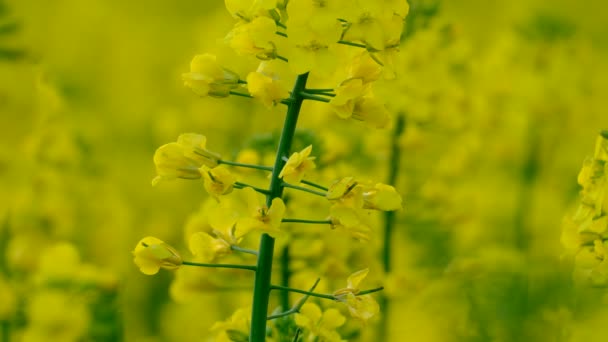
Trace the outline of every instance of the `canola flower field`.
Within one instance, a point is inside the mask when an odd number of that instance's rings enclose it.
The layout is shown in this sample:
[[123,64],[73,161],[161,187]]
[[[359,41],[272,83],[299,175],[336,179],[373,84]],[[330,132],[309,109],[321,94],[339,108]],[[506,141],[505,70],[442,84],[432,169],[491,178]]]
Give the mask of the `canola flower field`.
[[604,23],[607,6],[600,1],[364,0],[54,1],[0,0],[0,341],[222,341],[245,342],[426,341],[608,341],[608,111],[608,26]]

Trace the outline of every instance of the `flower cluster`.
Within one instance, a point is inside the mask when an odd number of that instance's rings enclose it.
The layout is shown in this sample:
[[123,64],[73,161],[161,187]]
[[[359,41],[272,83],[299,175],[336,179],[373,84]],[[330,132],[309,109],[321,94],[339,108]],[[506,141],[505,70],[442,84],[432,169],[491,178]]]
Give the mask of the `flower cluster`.
[[591,284],[595,286],[608,286],[608,195],[608,131],[603,131],[597,138],[594,156],[586,159],[578,176],[578,182],[582,189],[580,193],[581,201],[574,215],[565,218],[561,242],[575,258],[575,270],[574,274],[575,280]]

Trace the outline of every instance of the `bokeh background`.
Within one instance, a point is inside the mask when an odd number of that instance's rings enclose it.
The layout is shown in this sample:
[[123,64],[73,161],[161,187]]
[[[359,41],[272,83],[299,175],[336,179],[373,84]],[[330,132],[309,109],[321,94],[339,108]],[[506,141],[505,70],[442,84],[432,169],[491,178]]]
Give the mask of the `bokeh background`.
[[[234,23],[221,1],[0,0],[0,304],[0,317],[3,341],[212,341],[210,327],[250,301],[251,279],[218,275],[206,270],[188,290],[188,296],[176,294],[175,274],[164,271],[153,277],[143,276],[132,262],[131,251],[140,238],[153,234],[186,253],[185,235],[196,231],[196,214],[208,198],[199,182],[178,181],[152,187],[154,150],[185,132],[204,133],[214,150],[235,159],[243,149],[257,152],[260,161],[270,157],[283,116],[280,108],[270,110],[241,98],[200,99],[183,86],[181,79],[193,55],[211,50],[242,74],[256,68],[256,60],[238,58],[221,41]],[[599,341],[607,338],[608,298],[602,289],[573,286],[571,263],[560,244],[562,219],[577,206],[579,188],[575,179],[585,157],[592,154],[597,133],[608,126],[605,98],[608,91],[608,27],[604,19],[608,7],[600,1],[437,1],[411,0],[395,80],[386,81],[380,93],[393,114],[405,117],[405,130],[399,138],[400,170],[395,185],[404,197],[404,209],[398,212],[392,240],[392,271],[371,281],[387,286],[388,310],[383,311],[388,341]],[[391,130],[377,131],[352,122],[340,121],[315,104],[304,108],[299,142],[318,142],[320,163],[316,178],[326,182],[342,174],[385,181],[390,167]],[[381,228],[369,244],[352,241],[345,247],[320,238],[304,258],[308,273],[348,275],[364,262],[381,274]],[[348,340],[377,340],[380,318],[365,327],[350,325],[341,331]]]

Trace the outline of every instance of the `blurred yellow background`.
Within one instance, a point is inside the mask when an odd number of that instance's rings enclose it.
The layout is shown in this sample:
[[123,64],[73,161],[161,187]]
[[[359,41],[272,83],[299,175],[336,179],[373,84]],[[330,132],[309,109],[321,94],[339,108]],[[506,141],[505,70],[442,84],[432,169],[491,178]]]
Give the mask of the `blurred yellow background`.
[[[200,183],[178,181],[154,188],[149,184],[155,174],[152,157],[156,148],[185,132],[205,133],[214,150],[235,159],[239,151],[273,138],[282,123],[282,108],[270,110],[240,98],[200,99],[183,86],[181,79],[193,55],[213,50],[241,74],[256,67],[256,60],[240,59],[221,42],[234,23],[222,1],[56,1],[0,0],[0,293],[0,315],[5,339],[35,341],[213,341],[209,328],[250,300],[250,289],[227,291],[201,288],[199,295],[180,302],[170,298],[169,287],[174,276],[166,271],[152,278],[141,274],[133,264],[130,251],[142,236],[155,235],[183,250],[185,224],[207,198]],[[401,169],[396,186],[404,198],[404,210],[399,212],[394,243],[394,275],[385,284],[391,303],[388,318],[390,341],[577,341],[606,339],[607,296],[603,290],[573,287],[570,264],[560,244],[562,218],[575,209],[579,189],[576,176],[586,155],[592,155],[597,132],[608,127],[605,99],[608,92],[608,27],[605,23],[606,4],[600,1],[411,1],[395,79],[380,90],[393,114],[404,113],[407,127],[399,142],[402,147]],[[353,160],[350,169],[362,177],[385,179],[390,130],[381,131],[322,117],[320,113],[302,119],[302,128],[326,144],[325,151]],[[349,340],[374,340],[375,322]],[[50,279],[75,279],[75,283],[48,283]],[[339,173],[329,163],[324,174]],[[337,134],[345,148],[331,143]],[[244,287],[251,286],[250,279],[240,279]],[[333,133],[324,131],[345,124]]]

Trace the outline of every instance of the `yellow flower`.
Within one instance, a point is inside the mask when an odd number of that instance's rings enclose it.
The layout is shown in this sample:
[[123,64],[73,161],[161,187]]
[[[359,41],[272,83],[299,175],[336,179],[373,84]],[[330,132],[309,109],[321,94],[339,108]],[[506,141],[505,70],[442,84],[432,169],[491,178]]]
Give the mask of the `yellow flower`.
[[229,171],[227,167],[221,165],[211,169],[204,164],[199,170],[203,177],[204,181],[204,186],[207,192],[212,196],[216,198],[220,196],[228,194],[233,191],[233,186],[236,181],[236,177]]
[[370,239],[371,228],[369,223],[370,215],[369,211],[362,209],[353,207],[339,203],[335,203],[330,209],[330,217],[332,228],[344,229],[348,233],[358,240],[366,241]]
[[349,78],[361,79],[364,84],[370,83],[379,79],[382,74],[382,67],[370,56],[368,52],[364,52],[356,56],[352,61],[348,72]]
[[397,210],[402,208],[402,199],[395,189],[395,188],[389,185],[378,183],[373,188],[369,189],[365,189],[363,193],[364,205],[363,207],[366,209],[374,209],[388,211]]
[[147,275],[151,275],[155,274],[162,268],[170,270],[177,269],[182,263],[182,259],[175,249],[161,240],[154,237],[146,237],[140,240],[133,252],[134,258],[134,263],[139,267],[141,272]]
[[215,238],[205,232],[196,232],[191,237],[189,241],[189,248],[193,255],[197,257],[202,262],[213,262],[216,258],[227,255],[231,253],[231,244],[222,238]]
[[240,55],[253,55],[263,60],[273,59],[276,58],[276,49],[274,41],[277,37],[276,33],[277,29],[275,21],[267,17],[258,17],[249,22],[241,21],[237,23],[231,32],[227,35],[226,39],[234,50]]
[[338,342],[343,341],[336,330],[345,323],[345,318],[337,309],[331,308],[323,312],[321,310],[318,305],[311,303],[305,303],[300,310],[294,317],[296,325],[305,329],[308,330],[309,334],[308,340],[318,340],[328,342]]
[[326,32],[320,33],[313,31],[306,27],[297,27],[289,26],[287,30],[289,37],[289,52],[288,56],[290,69],[297,74],[302,74],[311,71],[318,73],[322,76],[326,76],[331,75],[334,71],[339,59],[336,51],[339,38],[342,29],[337,25],[333,30],[331,29]]
[[312,145],[310,145],[299,152],[294,152],[289,158],[279,175],[279,178],[282,178],[285,182],[295,184],[299,184],[303,178],[306,172],[315,168],[316,166],[314,162],[315,157],[309,157],[312,150]]
[[254,230],[261,231],[275,237],[277,233],[280,233],[280,225],[285,212],[285,205],[281,198],[274,198],[269,209],[262,199],[260,201],[260,195],[251,188],[245,188],[240,191],[242,191],[246,199],[248,210],[248,215],[244,217],[239,218],[236,225],[236,230],[240,232],[248,232]]
[[250,320],[251,314],[251,308],[238,308],[228,320],[215,323],[210,329],[210,331],[219,333],[215,341],[222,341],[245,342],[249,341]]
[[359,78],[355,78],[353,79],[348,79],[341,83],[340,86],[335,89],[335,97],[331,98],[329,103],[333,110],[340,118],[346,119],[352,116],[355,104],[355,100],[363,95],[366,89],[363,84],[363,80]]
[[353,109],[352,118],[361,121],[365,122],[368,126],[376,128],[386,128],[390,122],[390,117],[388,112],[382,103],[380,103],[373,95],[369,94],[368,95],[358,98]]
[[186,86],[192,89],[198,96],[227,97],[232,89],[238,87],[239,75],[232,71],[224,68],[219,65],[216,60],[216,56],[210,54],[196,55],[191,62],[190,68],[190,72],[182,74],[182,78]]
[[254,18],[263,15],[268,15],[270,10],[276,8],[277,0],[225,0],[225,4],[226,8],[234,18],[246,21],[250,21]]
[[352,316],[365,322],[379,312],[379,307],[377,302],[370,295],[356,296],[360,292],[359,285],[368,274],[370,269],[366,268],[367,269],[360,270],[350,275],[347,280],[347,287],[336,291],[333,294],[336,298],[339,301],[346,304]]
[[197,179],[201,177],[199,168],[204,165],[211,168],[218,165],[218,160],[222,157],[218,154],[210,151],[206,149],[206,137],[202,135],[191,133],[187,133],[179,136],[177,142],[170,143],[162,146],[157,149],[154,156],[154,161],[158,175],[151,183],[155,185],[162,180],[170,180],[178,178],[189,179]]
[[255,98],[260,100],[265,106],[269,108],[274,106],[282,100],[289,97],[289,92],[287,89],[278,77],[278,74],[273,72],[268,62],[262,62],[256,72],[249,73],[247,77],[247,85],[249,93]]

